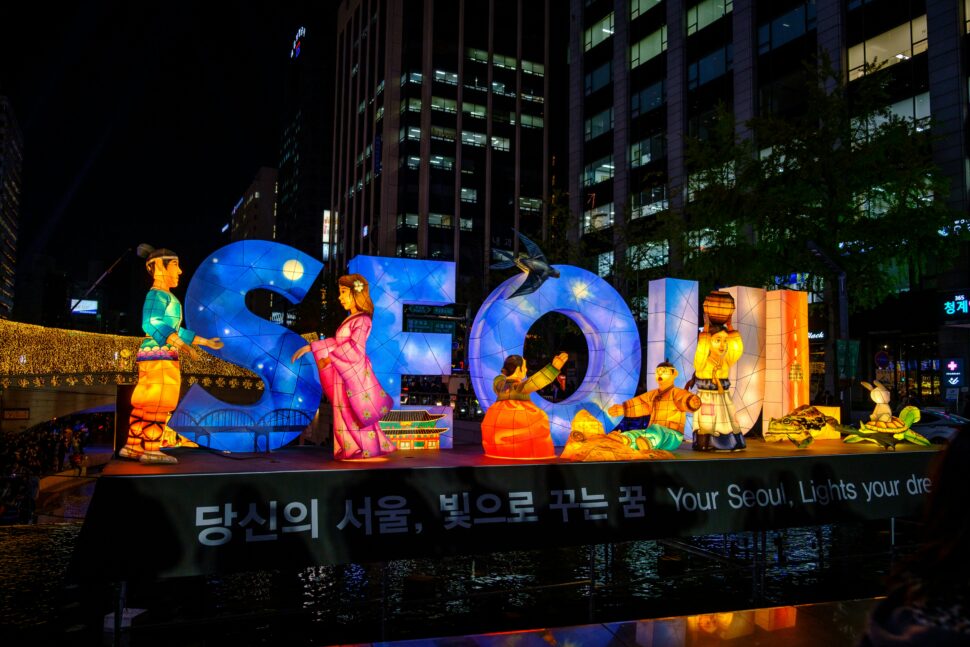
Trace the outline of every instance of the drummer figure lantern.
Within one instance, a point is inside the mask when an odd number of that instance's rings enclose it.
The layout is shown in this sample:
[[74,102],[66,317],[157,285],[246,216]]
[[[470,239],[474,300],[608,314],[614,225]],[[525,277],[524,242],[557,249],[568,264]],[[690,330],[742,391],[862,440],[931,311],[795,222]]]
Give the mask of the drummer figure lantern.
[[746,446],[742,431],[737,421],[735,409],[730,390],[729,370],[731,365],[737,362],[743,352],[741,333],[731,327],[731,318],[735,310],[734,298],[728,293],[716,291],[710,293],[703,302],[705,326],[698,336],[694,360],[695,374],[691,381],[696,386],[701,403],[700,409],[695,414],[696,426],[692,449],[699,451],[742,451]]
[[152,277],[153,282],[144,302],[142,327],[146,335],[137,353],[138,381],[131,398],[132,409],[126,443],[119,452],[120,457],[151,464],[176,464],[178,459],[159,451],[164,447],[194,444],[187,441],[167,425],[178,403],[181,383],[180,364],[180,353],[185,353],[194,359],[198,356],[197,345],[219,350],[224,345],[218,338],[206,339],[182,326],[182,304],[170,291],[178,285],[181,272],[178,256],[168,249],[153,249],[143,245],[138,251],[148,251],[146,269]]

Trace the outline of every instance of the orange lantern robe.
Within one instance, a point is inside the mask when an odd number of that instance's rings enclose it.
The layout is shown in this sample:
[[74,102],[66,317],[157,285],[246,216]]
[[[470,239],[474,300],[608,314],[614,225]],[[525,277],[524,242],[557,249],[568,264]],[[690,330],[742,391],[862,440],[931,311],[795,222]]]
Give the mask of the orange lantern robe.
[[505,375],[498,375],[492,383],[497,396],[497,400],[487,411],[481,426],[483,447],[487,456],[498,458],[526,460],[548,459],[556,456],[551,437],[548,415],[532,402],[529,394],[551,384],[559,374],[559,370],[550,364],[523,381],[511,380]]

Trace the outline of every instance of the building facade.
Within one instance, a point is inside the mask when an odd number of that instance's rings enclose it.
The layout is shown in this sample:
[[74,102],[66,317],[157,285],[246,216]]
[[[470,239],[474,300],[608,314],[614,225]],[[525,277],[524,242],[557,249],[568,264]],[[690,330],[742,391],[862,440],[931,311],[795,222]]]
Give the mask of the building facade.
[[[321,253],[325,216],[330,197],[333,69],[332,23],[318,18],[296,27],[292,42],[286,54],[289,58],[284,89],[284,112],[278,168],[276,231],[275,239],[318,258]],[[286,323],[297,330],[314,330],[319,328],[321,317],[319,281],[299,306],[287,306]]]
[[[273,241],[276,237],[278,174],[277,170],[269,167],[261,167],[252,182],[232,209],[229,227],[230,242],[245,240],[264,240]],[[282,302],[279,297],[267,291],[256,291],[247,296],[247,305],[252,312],[277,323],[286,323],[286,313],[284,308],[273,308],[274,304]]]
[[[554,93],[548,73],[552,56],[565,57],[565,15],[549,0],[344,0],[338,13],[337,56],[332,202],[334,268],[339,272],[354,255],[367,254],[456,261],[459,302],[479,304],[491,283],[505,278],[488,276],[493,248],[513,249],[519,246],[513,228],[541,240],[545,232],[557,141],[551,141],[550,106]],[[553,28],[553,14],[562,21],[562,29]]]
[[10,319],[14,304],[15,280],[18,231],[20,216],[20,199],[22,183],[21,175],[23,159],[23,138],[15,117],[12,105],[6,97],[0,96],[0,319]]
[[[759,115],[797,110],[802,98],[798,92],[806,59],[822,52],[850,84],[861,76],[864,62],[885,64],[893,112],[900,116],[933,118],[935,162],[950,180],[950,194],[944,198],[954,212],[966,214],[969,166],[967,151],[969,1],[954,0],[571,0],[569,95],[569,206],[578,219],[576,238],[590,242],[592,268],[607,277],[616,264],[635,257],[640,269],[677,266],[667,242],[651,234],[658,215],[670,209],[680,213],[686,193],[685,136],[702,136],[720,103],[734,114],[738,128]],[[896,383],[928,385],[927,393],[940,397],[939,368],[940,357],[966,357],[970,346],[967,317],[955,322],[930,315],[913,331],[897,324],[873,326],[861,319],[852,337],[863,337],[863,365],[872,369],[872,354],[887,350]],[[935,267],[934,276],[911,291],[952,297],[968,289],[970,265],[966,252]],[[868,332],[882,328],[888,337]],[[633,304],[642,295],[630,294]]]

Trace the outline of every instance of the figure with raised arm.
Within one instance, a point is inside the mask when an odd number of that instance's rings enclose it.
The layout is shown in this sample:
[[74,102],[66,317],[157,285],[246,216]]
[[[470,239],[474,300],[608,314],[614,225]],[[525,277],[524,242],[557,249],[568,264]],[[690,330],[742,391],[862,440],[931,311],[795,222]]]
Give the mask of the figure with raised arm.
[[493,379],[493,387],[498,399],[487,411],[482,423],[482,439],[485,455],[492,457],[525,460],[547,459],[556,457],[552,441],[548,415],[531,401],[530,394],[547,386],[553,382],[568,359],[567,353],[559,353],[550,364],[531,376],[527,376],[527,361],[520,355],[511,355],[506,358],[500,374]]

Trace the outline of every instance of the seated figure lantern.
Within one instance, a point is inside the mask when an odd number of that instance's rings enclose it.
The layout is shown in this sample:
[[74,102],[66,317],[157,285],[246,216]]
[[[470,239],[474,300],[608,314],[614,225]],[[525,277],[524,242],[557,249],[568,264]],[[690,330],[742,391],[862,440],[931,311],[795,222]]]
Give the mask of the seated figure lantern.
[[119,452],[119,456],[147,463],[175,464],[177,459],[160,452],[164,439],[176,439],[177,435],[167,424],[178,402],[181,382],[179,360],[180,352],[185,352],[192,358],[198,357],[194,346],[205,346],[215,349],[223,348],[223,344],[218,338],[206,339],[182,327],[182,304],[170,291],[178,285],[181,272],[177,255],[166,249],[155,250],[141,246],[138,251],[148,251],[146,268],[154,280],[144,302],[142,324],[146,337],[141,344],[136,358],[139,377],[131,398],[132,407],[126,444]]
[[622,403],[609,407],[608,413],[612,416],[640,417],[650,415],[650,424],[647,428],[611,433],[627,445],[642,450],[660,449],[669,451],[677,449],[683,441],[683,435],[687,413],[696,411],[702,406],[699,396],[673,385],[678,372],[672,364],[666,361],[657,365],[655,374],[658,388],[646,392]]
[[568,358],[567,353],[560,353],[540,371],[527,378],[527,367],[525,359],[518,355],[511,355],[506,358],[501,374],[494,379],[493,386],[498,399],[487,411],[481,426],[483,447],[486,455],[492,457],[524,460],[547,459],[555,456],[547,414],[533,404],[529,394],[545,387],[554,381]]

